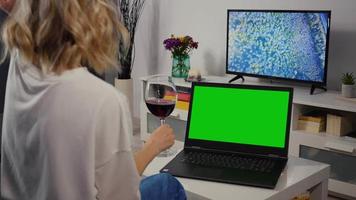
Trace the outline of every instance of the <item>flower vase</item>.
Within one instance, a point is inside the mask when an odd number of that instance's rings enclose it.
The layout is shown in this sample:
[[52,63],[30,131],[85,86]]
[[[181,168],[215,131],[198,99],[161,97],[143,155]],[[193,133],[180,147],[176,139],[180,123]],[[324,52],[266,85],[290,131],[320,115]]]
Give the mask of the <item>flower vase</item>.
[[188,73],[190,69],[190,59],[189,55],[173,55],[172,66],[172,77],[181,78],[186,78],[188,77]]

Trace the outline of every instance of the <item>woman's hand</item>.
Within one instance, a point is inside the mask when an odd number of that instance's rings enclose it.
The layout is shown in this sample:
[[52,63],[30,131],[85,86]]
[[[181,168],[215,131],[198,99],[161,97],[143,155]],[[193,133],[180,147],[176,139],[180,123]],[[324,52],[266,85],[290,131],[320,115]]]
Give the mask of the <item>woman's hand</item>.
[[165,124],[156,129],[151,135],[151,137],[147,140],[147,144],[150,145],[150,143],[157,148],[157,154],[167,149],[173,145],[174,144],[175,136],[173,132],[173,130],[169,125]]
[[17,0],[0,0],[0,7],[7,12],[10,12],[12,9],[16,1]]
[[161,152],[167,149],[173,145],[174,143],[175,137],[173,131],[173,130],[169,125],[165,124],[156,129],[151,135],[151,136],[146,142],[143,147],[140,151],[136,152],[135,157],[136,166],[139,174],[141,175],[149,163]]

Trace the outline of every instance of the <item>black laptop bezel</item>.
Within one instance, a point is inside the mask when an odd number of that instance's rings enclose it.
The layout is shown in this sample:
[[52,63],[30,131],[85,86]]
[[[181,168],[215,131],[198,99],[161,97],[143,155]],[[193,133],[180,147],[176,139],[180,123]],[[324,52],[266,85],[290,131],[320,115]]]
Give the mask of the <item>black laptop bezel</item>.
[[[264,86],[256,85],[251,85],[229,84],[223,83],[201,82],[193,82],[191,89],[191,101],[189,105],[189,109],[186,130],[184,148],[188,149],[195,148],[203,149],[207,149],[215,151],[232,152],[238,153],[239,152],[249,154],[259,155],[266,156],[272,156],[284,158],[287,158],[288,154],[289,140],[290,131],[292,106],[293,94],[293,88],[287,87]],[[289,98],[287,120],[286,131],[285,144],[284,148],[272,147],[242,144],[222,142],[202,140],[193,139],[189,139],[189,133],[191,114],[194,98],[194,92],[195,86],[212,87],[238,88],[245,89],[269,90],[278,91],[284,91],[289,92]]]

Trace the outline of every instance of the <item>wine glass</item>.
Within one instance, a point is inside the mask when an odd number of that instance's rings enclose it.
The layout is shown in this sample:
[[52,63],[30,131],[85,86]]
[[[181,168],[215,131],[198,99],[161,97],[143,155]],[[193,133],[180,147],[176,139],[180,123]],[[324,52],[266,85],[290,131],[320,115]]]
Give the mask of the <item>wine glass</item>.
[[[145,102],[149,111],[154,115],[160,119],[161,125],[165,124],[165,118],[169,116],[172,112],[174,110],[177,99],[177,93],[176,88],[173,82],[171,77],[166,75],[156,75],[149,78],[146,83],[146,87],[144,96]],[[164,157],[170,156],[176,153],[171,148],[162,152],[159,156]]]

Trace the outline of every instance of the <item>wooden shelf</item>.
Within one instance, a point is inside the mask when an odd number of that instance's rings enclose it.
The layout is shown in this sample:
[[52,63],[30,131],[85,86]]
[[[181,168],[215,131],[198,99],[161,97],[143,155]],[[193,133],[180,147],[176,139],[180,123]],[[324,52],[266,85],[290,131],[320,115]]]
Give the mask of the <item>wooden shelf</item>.
[[326,92],[321,92],[323,93],[313,95],[309,95],[309,90],[304,88],[296,87],[294,89],[294,94],[293,103],[298,104],[312,106],[316,107],[325,108],[350,112],[356,112],[356,103],[349,101],[345,101],[337,97],[340,95],[340,92],[331,90]]
[[[292,155],[294,155],[298,156],[299,150],[299,145],[295,145],[298,144],[305,145],[321,149],[338,151],[343,152],[350,155],[356,156],[356,151],[354,150],[352,151],[354,152],[348,152],[342,149],[355,149],[356,149],[356,140],[355,138],[345,137],[341,137],[328,134],[324,132],[319,134],[312,133],[308,133],[303,131],[297,130],[292,130],[290,133],[290,151]],[[335,145],[340,147],[339,148],[338,150],[336,147],[334,149],[330,148]]]
[[[325,132],[315,133],[311,133],[301,130],[291,130],[290,134],[300,134],[309,136],[313,136],[321,138],[326,138],[332,140],[330,139],[334,140],[338,140],[344,137],[341,137],[329,134]],[[355,144],[356,146],[356,141]]]

